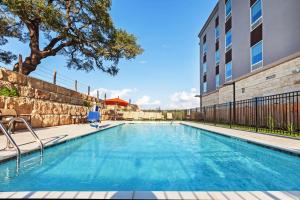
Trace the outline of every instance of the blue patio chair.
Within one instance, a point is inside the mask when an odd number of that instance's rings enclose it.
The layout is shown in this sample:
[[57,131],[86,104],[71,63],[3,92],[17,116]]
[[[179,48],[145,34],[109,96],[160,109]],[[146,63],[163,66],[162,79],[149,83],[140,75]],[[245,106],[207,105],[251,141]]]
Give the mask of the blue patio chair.
[[97,128],[99,127],[99,123],[101,123],[101,116],[100,112],[89,112],[88,115],[87,120],[90,124],[92,126]]

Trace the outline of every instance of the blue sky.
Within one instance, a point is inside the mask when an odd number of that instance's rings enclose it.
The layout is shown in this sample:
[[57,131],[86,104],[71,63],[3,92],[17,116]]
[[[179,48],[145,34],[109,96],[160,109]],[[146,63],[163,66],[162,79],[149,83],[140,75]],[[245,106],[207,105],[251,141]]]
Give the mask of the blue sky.
[[[143,108],[174,108],[193,107],[198,106],[199,99],[192,97],[199,92],[199,40],[197,36],[201,28],[205,22],[216,3],[216,0],[113,0],[111,14],[114,22],[117,27],[124,29],[133,34],[137,37],[139,43],[145,51],[134,60],[128,61],[122,60],[119,65],[120,71],[118,75],[113,77],[100,71],[93,71],[88,73],[81,71],[69,70],[65,67],[65,58],[61,56],[49,58],[43,61],[37,70],[31,75],[46,80],[50,79],[54,67],[58,72],[58,83],[71,88],[73,84],[72,80],[78,79],[81,91],[86,91],[87,85],[91,86],[92,91],[98,89],[102,98],[106,92],[108,97],[119,96],[127,100],[131,98],[133,103],[137,103]],[[12,49],[16,53],[25,56],[28,52],[27,44],[23,44],[13,41],[4,48]]]

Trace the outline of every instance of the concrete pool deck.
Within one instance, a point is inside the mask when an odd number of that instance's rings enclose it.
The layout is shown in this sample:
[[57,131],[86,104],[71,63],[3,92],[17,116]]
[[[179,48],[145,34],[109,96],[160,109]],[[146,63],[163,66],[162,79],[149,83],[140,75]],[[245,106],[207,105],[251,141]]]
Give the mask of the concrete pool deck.
[[[258,200],[279,199],[287,199],[300,200],[300,191],[230,191],[226,192],[208,191],[188,191],[184,192],[180,191],[118,191],[119,192],[113,191],[95,191],[91,192],[87,191],[39,191],[37,192],[25,191],[23,192],[0,192],[0,199],[32,198],[51,199],[55,198],[64,199],[141,199],[216,199],[220,200],[225,199],[254,199]],[[179,121],[174,123],[179,123],[198,128],[203,129],[236,138],[238,138],[266,146],[300,154],[300,140],[256,133],[223,128],[191,122]],[[64,142],[68,140],[97,132],[105,129],[114,127],[124,123],[167,123],[165,122],[160,122],[128,121],[106,121],[101,124],[101,129],[92,128],[89,124],[69,125],[54,127],[36,129],[35,131],[42,140],[45,146],[49,146]],[[28,152],[40,149],[37,143],[34,139],[28,132],[22,131],[12,136],[20,146],[22,152]],[[4,135],[0,135],[0,161],[3,160],[14,157],[16,153],[14,149],[6,150],[2,149],[6,146],[6,139]]]
[[75,191],[71,192],[61,191],[60,192],[54,191],[43,191],[39,192],[4,192],[0,193],[0,199],[19,199],[23,198],[42,199],[164,199],[181,200],[185,199],[190,200],[246,200],[271,200],[275,199],[290,200],[300,200],[300,192],[290,192],[268,191],[244,191],[222,192],[199,192],[195,191],[191,192],[175,191],[118,191],[120,192],[112,191],[100,191],[88,192],[90,191],[80,192]]
[[274,135],[266,134],[251,132],[225,128],[208,125],[192,122],[181,122],[181,124],[183,124],[197,128],[203,129],[223,135],[224,135],[248,141],[261,145],[274,148],[293,153],[294,154],[300,155],[300,139],[295,139],[286,137],[282,137]]
[[[42,141],[45,147],[50,146],[61,143],[76,138],[94,133],[103,130],[117,126],[124,123],[119,121],[106,121],[102,122],[100,128],[96,128],[92,127],[88,124],[83,124],[67,125],[51,127],[34,129],[36,133]],[[13,137],[19,146],[22,153],[26,153],[40,149],[38,144],[30,133],[26,131],[20,131],[13,135]],[[16,157],[16,149],[12,148],[8,150],[4,149],[6,146],[6,138],[4,135],[0,135],[0,162],[9,158]]]

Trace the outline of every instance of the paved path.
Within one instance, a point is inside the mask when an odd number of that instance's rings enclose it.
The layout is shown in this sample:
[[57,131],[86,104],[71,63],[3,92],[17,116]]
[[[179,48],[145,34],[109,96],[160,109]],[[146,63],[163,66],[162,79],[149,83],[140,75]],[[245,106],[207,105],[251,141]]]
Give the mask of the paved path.
[[225,135],[242,139],[254,142],[260,144],[292,152],[300,155],[300,140],[298,139],[294,139],[276,136],[258,133],[252,132],[242,131],[238,130],[219,127],[202,124],[193,122],[180,122],[183,124],[215,132]]
[[[110,128],[123,123],[124,122],[106,121],[101,123],[101,127],[97,129],[97,128],[92,127],[88,124],[82,124],[68,125],[52,127],[45,128],[35,129],[35,131],[45,146],[47,146],[63,142],[67,140],[85,135],[105,129]],[[39,145],[38,144],[30,133],[26,131],[22,131],[12,135],[13,137],[20,148],[22,153],[24,153],[39,149]],[[6,138],[4,135],[0,135],[0,161],[12,157],[16,156],[16,152],[14,148],[5,151],[6,143]]]
[[233,200],[274,200],[272,199],[281,200],[300,200],[300,192],[291,192],[269,191],[243,191],[221,192],[199,192],[195,191],[191,192],[173,191],[117,191],[95,191],[91,192],[67,191],[60,192],[54,191],[51,192],[47,191],[42,191],[40,192],[0,192],[0,198],[7,199],[11,198],[14,199],[22,198],[47,199],[166,199],[179,200],[183,199],[192,200]]

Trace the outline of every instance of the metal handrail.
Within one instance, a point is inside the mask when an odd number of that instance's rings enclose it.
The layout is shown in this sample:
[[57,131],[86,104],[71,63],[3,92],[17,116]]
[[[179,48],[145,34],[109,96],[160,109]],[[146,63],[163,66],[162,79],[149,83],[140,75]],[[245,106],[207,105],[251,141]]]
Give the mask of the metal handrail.
[[15,121],[19,122],[23,122],[26,126],[27,128],[34,137],[35,139],[39,144],[41,152],[41,156],[42,155],[44,150],[44,146],[42,142],[35,132],[33,130],[29,123],[24,119],[20,117],[16,117],[12,118],[9,122],[8,127],[9,127],[8,131],[8,135],[10,135],[12,133],[11,129],[12,131],[13,124]]
[[17,144],[16,143],[7,130],[4,125],[0,122],[0,128],[1,130],[4,134],[8,140],[13,146],[17,152],[17,156],[20,157],[21,155],[21,151]]

